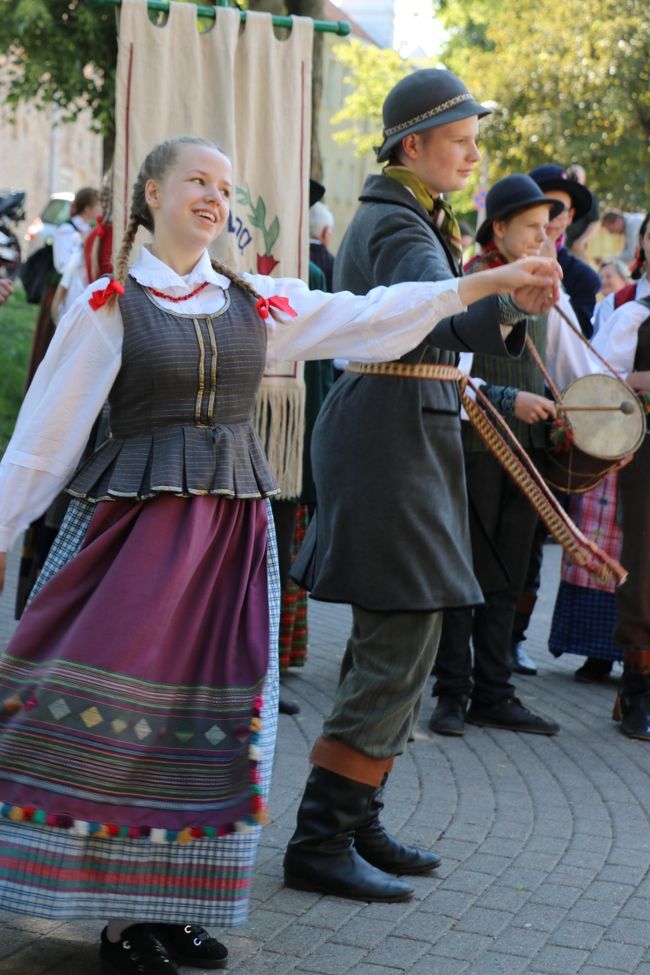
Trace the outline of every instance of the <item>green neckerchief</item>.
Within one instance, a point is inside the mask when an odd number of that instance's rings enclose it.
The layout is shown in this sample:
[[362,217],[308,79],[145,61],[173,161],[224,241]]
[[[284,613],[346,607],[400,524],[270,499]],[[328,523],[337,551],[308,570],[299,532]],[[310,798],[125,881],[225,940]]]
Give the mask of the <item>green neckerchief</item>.
[[431,216],[434,222],[440,231],[458,265],[462,267],[462,259],[463,251],[460,227],[451,207],[441,196],[433,197],[421,179],[414,173],[406,167],[389,163],[383,168],[383,174],[395,180],[406,187],[412,192],[416,199]]

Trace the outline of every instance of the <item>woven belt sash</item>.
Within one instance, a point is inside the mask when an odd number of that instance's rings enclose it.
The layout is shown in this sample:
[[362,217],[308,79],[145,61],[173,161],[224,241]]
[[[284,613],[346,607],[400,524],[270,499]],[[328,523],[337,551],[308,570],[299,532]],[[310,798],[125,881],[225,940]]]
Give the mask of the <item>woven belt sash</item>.
[[[350,373],[458,382],[463,405],[470,421],[489,450],[526,496],[552,536],[557,540],[572,561],[603,581],[613,581],[620,586],[628,576],[626,570],[591,540],[585,536],[569,517],[550,490],[537,468],[506,422],[470,377],[455,366],[429,363],[414,364],[392,361],[376,363],[350,362],[346,368]],[[475,392],[476,401],[468,394],[468,386]]]

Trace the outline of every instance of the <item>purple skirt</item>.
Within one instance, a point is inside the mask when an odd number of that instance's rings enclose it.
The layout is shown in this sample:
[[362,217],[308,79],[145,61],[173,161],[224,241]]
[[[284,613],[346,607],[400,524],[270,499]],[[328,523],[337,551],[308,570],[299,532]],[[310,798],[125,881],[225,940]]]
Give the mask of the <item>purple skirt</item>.
[[167,495],[145,502],[98,503],[80,552],[34,597],[0,662],[0,813],[9,819],[71,830],[78,835],[176,841],[224,835],[263,818],[263,803],[259,778],[260,696],[268,662],[267,513],[265,501],[239,501],[213,497],[180,498]]

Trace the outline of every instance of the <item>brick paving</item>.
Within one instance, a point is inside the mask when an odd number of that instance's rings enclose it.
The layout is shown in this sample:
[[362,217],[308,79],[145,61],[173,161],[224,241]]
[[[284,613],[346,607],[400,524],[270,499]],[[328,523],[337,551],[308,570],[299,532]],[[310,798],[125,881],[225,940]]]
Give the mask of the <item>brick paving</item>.
[[[301,715],[281,718],[272,797],[272,823],[263,833],[248,925],[222,934],[231,951],[229,970],[234,975],[348,975],[614,975],[650,975],[650,745],[625,739],[610,719],[615,679],[601,686],[579,685],[571,679],[578,658],[553,659],[545,649],[558,574],[559,549],[546,547],[543,585],[528,646],[541,667],[539,677],[517,678],[518,692],[527,704],[561,723],[562,733],[554,739],[469,727],[463,739],[444,739],[427,731],[432,699],[424,698],[416,739],[396,765],[388,791],[385,821],[402,839],[437,848],[444,858],[442,867],[430,876],[413,878],[416,898],[405,904],[366,904],[284,889],[280,865],[308,769],[308,752],[331,700],[350,617],[346,607],[313,604],[310,609],[310,655],[306,669],[287,678],[284,692],[301,703]],[[45,922],[0,913],[0,975],[96,975],[96,924]],[[0,638],[4,643],[12,628],[7,595],[0,610]]]

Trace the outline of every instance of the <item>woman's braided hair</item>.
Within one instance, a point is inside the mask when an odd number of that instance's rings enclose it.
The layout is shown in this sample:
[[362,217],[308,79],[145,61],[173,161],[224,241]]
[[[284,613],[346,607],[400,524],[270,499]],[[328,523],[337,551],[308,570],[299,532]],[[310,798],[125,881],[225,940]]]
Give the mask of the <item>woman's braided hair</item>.
[[[126,281],[130,254],[139,226],[143,227],[153,233],[154,227],[153,219],[145,198],[145,186],[149,180],[161,181],[176,161],[180,149],[187,145],[197,145],[213,149],[225,155],[222,149],[212,141],[200,137],[188,136],[181,136],[164,141],[153,148],[146,157],[141,166],[133,186],[130,215],[120,248],[115,261],[115,280],[124,285]],[[213,269],[226,277],[234,284],[257,301],[261,297],[247,281],[234,271],[215,259],[211,259]],[[270,308],[271,315],[276,318],[275,310]]]

